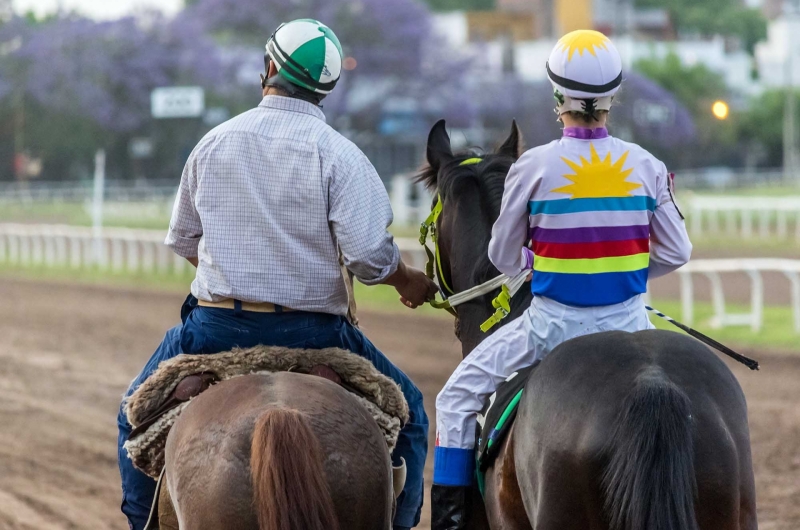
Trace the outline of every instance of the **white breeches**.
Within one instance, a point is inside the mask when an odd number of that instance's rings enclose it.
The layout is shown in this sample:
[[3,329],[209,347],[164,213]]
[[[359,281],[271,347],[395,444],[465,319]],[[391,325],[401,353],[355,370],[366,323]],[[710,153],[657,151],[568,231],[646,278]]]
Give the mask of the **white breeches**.
[[637,296],[622,303],[609,306],[584,308],[567,306],[547,298],[535,297],[530,307],[522,316],[507,324],[485,340],[462,361],[439,394],[436,401],[437,446],[450,448],[471,449],[475,443],[477,413],[481,410],[486,400],[511,373],[531,365],[538,359],[543,358],[559,344],[571,338],[604,331],[618,330],[632,332],[654,328],[650,321],[641,296]]

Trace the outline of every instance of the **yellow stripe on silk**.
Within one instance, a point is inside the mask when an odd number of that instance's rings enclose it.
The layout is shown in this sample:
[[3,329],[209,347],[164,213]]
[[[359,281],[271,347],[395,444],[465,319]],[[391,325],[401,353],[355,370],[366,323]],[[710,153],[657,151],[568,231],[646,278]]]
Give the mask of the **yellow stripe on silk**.
[[538,256],[534,256],[534,271],[554,273],[577,274],[590,274],[624,272],[631,272],[649,267],[649,253],[641,253],[628,256],[611,257],[591,259],[568,259],[550,258]]

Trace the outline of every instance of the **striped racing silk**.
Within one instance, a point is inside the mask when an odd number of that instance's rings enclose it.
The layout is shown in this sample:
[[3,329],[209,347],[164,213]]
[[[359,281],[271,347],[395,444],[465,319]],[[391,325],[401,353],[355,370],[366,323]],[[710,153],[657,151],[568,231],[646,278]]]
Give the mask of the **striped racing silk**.
[[650,221],[658,205],[658,190],[666,184],[664,166],[640,147],[609,136],[605,130],[596,130],[588,137],[569,130],[561,140],[530,151],[521,162],[535,174],[526,176],[532,184],[528,204],[529,224],[534,273],[532,283],[532,292],[572,306],[587,307],[617,304],[646,291],[650,261]]

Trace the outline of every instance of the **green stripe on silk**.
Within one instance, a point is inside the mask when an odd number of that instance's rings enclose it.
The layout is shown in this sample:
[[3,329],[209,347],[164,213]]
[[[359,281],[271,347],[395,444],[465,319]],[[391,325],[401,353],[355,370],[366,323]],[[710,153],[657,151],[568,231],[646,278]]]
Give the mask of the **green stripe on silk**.
[[534,256],[534,271],[570,274],[590,274],[624,272],[630,272],[648,268],[649,264],[649,253],[641,253],[628,256],[612,257],[589,259],[563,259]]

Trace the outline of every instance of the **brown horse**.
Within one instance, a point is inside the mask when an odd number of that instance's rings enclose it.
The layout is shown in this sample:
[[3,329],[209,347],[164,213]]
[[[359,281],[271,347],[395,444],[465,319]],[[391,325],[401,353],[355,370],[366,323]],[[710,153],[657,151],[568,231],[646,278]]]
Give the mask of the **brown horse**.
[[[705,346],[685,335],[655,330],[635,333],[607,332],[568,340],[548,355],[528,379],[513,430],[503,443],[501,454],[486,474],[485,504],[476,489],[466,528],[516,530],[757,530],[756,505],[745,397],[729,368]],[[487,251],[493,224],[498,215],[507,172],[521,153],[518,127],[494,154],[453,153],[443,120],[432,129],[427,149],[430,168],[420,176],[444,203],[438,230],[442,275],[455,292],[461,292],[500,274],[488,260]],[[492,314],[492,294],[458,307],[458,332],[465,358],[485,336],[478,326]],[[523,312],[532,299],[529,292],[520,294],[513,300],[511,320]],[[461,165],[465,159],[483,156],[481,164]]]
[[165,457],[168,489],[182,530],[385,530],[390,528],[394,505],[391,463],[383,433],[367,410],[347,391],[326,379],[293,373],[247,375],[222,382],[195,398],[175,423],[168,438]]

